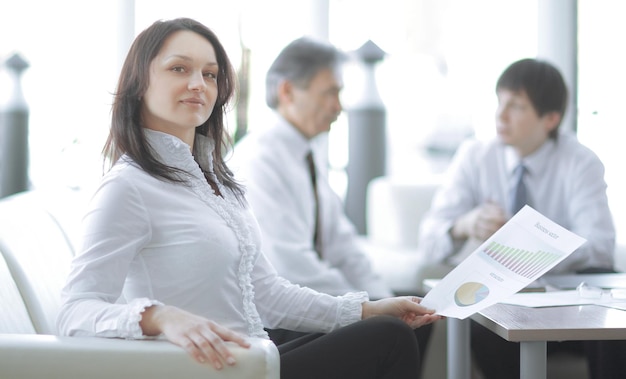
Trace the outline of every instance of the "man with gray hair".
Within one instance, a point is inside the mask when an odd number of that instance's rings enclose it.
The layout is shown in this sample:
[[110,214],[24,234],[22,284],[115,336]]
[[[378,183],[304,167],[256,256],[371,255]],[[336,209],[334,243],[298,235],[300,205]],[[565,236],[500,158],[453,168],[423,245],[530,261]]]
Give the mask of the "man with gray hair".
[[[393,295],[391,289],[373,269],[369,258],[360,245],[356,229],[344,212],[341,199],[331,188],[325,176],[315,166],[316,162],[312,157],[316,138],[328,132],[342,111],[340,92],[343,87],[341,68],[347,56],[330,44],[303,37],[293,41],[281,51],[267,72],[266,81],[266,103],[274,111],[275,119],[269,127],[254,130],[238,142],[229,165],[247,188],[248,199],[259,222],[263,234],[264,252],[282,276],[294,283],[333,295],[342,295],[351,291],[367,291],[371,299],[385,298]],[[422,355],[431,330],[430,325],[416,329]],[[294,338],[293,332],[272,330],[269,335],[278,343]]]

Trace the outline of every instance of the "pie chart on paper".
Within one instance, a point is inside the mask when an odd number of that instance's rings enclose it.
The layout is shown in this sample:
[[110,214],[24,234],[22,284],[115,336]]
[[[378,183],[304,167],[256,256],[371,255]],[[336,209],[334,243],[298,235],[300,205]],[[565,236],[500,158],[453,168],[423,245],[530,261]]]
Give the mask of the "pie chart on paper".
[[456,304],[461,307],[471,306],[485,299],[489,294],[489,289],[484,284],[476,282],[467,282],[458,287],[454,295],[454,299]]

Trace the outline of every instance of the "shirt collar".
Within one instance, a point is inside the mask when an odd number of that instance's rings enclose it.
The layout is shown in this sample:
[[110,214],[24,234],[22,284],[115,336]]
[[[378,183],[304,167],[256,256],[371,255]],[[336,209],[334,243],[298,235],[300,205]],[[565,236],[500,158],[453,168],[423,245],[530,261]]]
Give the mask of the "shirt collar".
[[530,155],[525,157],[522,159],[518,156],[514,149],[510,146],[505,146],[504,149],[506,169],[510,176],[514,175],[515,168],[522,162],[526,168],[528,173],[538,172],[544,164],[555,147],[556,141],[550,137],[539,149]]
[[313,150],[312,140],[308,139],[299,132],[296,128],[280,115],[276,113],[277,121],[275,127],[277,137],[286,142],[284,145],[292,156],[296,157],[301,156],[304,160],[309,151]]

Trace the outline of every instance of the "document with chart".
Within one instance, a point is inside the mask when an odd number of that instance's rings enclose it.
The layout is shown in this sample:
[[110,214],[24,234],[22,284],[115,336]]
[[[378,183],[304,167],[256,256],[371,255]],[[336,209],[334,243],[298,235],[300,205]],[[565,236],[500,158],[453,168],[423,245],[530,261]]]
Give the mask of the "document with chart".
[[503,226],[432,288],[422,300],[422,305],[435,310],[437,314],[453,318],[464,319],[473,314],[512,295],[531,283],[560,262],[583,244],[586,240],[555,223],[529,206],[525,206]]

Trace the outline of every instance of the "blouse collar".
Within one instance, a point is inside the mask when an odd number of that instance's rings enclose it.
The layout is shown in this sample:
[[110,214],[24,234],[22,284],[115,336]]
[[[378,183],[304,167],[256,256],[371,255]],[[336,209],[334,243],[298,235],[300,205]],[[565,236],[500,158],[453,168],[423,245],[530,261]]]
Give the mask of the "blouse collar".
[[177,137],[170,134],[146,128],[144,128],[144,133],[150,145],[160,161],[169,166],[194,174],[197,172],[199,167],[209,172],[213,172],[213,152],[215,146],[213,140],[205,136],[198,134],[195,135],[196,150],[199,155],[196,162],[192,153],[192,148],[186,143]]

